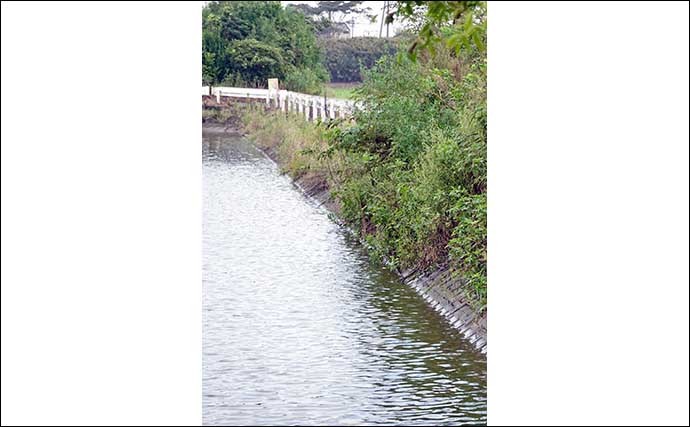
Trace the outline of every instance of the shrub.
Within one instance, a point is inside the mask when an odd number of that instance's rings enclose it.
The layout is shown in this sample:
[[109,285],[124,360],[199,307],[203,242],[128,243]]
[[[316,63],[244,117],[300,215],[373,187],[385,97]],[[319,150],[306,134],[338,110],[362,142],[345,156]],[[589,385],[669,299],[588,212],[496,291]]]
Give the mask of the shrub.
[[464,56],[460,58],[442,51],[442,56],[414,63],[406,58],[382,58],[365,76],[364,84],[357,91],[357,99],[367,107],[356,112],[353,123],[334,132],[333,144],[359,165],[358,172],[348,174],[337,189],[345,219],[357,228],[373,249],[373,253],[388,258],[397,268],[426,267],[446,261],[467,283],[468,297],[479,310],[484,308],[486,291],[486,66],[482,58]]
[[444,263],[467,284],[464,289],[470,302],[480,311],[486,306],[486,65],[482,57],[458,56],[442,51],[443,56],[416,62],[404,58],[382,58],[365,76],[364,84],[356,91],[356,98],[366,107],[355,112],[353,119],[315,125],[280,113],[256,120],[261,124],[250,130],[258,141],[280,147],[277,151],[286,169],[293,176],[316,175],[327,181],[339,203],[342,218],[361,234],[375,257],[386,258],[396,269],[425,268]]
[[297,68],[287,73],[284,79],[284,87],[289,90],[309,94],[320,94],[323,87],[323,82],[327,77],[325,70],[322,68],[317,68],[316,70],[308,68]]

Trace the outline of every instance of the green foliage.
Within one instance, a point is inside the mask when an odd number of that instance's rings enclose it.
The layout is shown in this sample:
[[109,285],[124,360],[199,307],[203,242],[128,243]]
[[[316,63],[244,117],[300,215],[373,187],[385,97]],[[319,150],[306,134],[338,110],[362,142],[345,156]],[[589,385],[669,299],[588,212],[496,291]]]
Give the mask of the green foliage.
[[322,39],[318,42],[323,49],[325,54],[325,64],[330,74],[330,80],[333,82],[361,82],[363,77],[361,74],[361,68],[370,69],[383,56],[388,55],[392,55],[396,53],[401,42],[396,39],[387,39],[368,37],[356,37],[358,38],[338,39]]
[[302,93],[315,94],[321,94],[323,87],[323,82],[328,79],[327,72],[322,68],[318,68],[314,70],[310,68],[294,68],[284,76],[284,85],[290,90]]
[[249,39],[234,40],[228,45],[227,54],[231,60],[228,64],[229,72],[233,75],[242,76],[248,84],[252,86],[261,84],[269,78],[276,76],[280,78],[284,77],[287,65],[282,56],[281,51],[277,48],[254,39],[248,38]]
[[[307,75],[311,72],[312,86],[322,84],[326,79],[327,75],[323,66],[321,52],[317,45],[312,24],[303,14],[292,8],[284,9],[278,1],[259,2],[247,1],[211,2],[204,7],[202,17],[202,75],[204,84],[215,85],[226,83],[264,87],[268,78],[274,77],[284,80],[290,75]],[[299,80],[292,76],[291,82]]]
[[419,51],[429,51],[433,53],[437,50],[438,46],[442,44],[458,53],[463,50],[476,50],[483,53],[486,51],[486,1],[421,1],[415,0],[413,1],[398,1],[396,10],[386,18],[387,22],[393,22],[396,18],[409,23],[418,36],[415,42],[410,46],[409,53],[411,58],[415,59]]
[[471,195],[456,193],[457,199],[450,212],[457,224],[453,232],[452,238],[449,242],[450,255],[455,262],[459,271],[468,284],[466,288],[469,298],[476,303],[481,310],[486,309],[487,265],[487,228],[486,193]]
[[364,83],[354,91],[354,98],[365,107],[357,110],[351,120],[340,120],[327,126],[306,124],[300,119],[295,123],[280,113],[269,119],[261,117],[252,133],[276,146],[289,166],[288,170],[294,177],[315,174],[326,180],[339,205],[340,216],[354,228],[369,245],[372,254],[386,259],[398,269],[434,267],[445,264],[465,282],[464,290],[470,302],[481,312],[486,307],[486,193],[487,189],[486,144],[486,55],[474,44],[460,48],[441,43],[412,60],[405,56],[383,57],[369,70],[364,72]]
[[337,149],[346,153],[351,169],[343,173],[335,190],[342,204],[342,216],[357,228],[373,249],[373,253],[383,256],[399,268],[424,267],[447,261],[468,283],[468,296],[479,310],[485,305],[486,285],[486,65],[484,57],[471,54],[456,56],[453,51],[441,50],[437,56],[424,61],[384,58],[367,74],[364,83],[356,92],[357,98],[367,107],[355,113],[354,124],[341,127],[333,132],[332,142]]

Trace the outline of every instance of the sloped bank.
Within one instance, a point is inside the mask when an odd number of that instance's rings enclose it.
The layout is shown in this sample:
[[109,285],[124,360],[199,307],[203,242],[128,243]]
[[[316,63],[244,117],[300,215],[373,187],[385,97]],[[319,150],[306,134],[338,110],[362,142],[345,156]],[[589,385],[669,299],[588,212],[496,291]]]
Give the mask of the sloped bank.
[[[306,195],[319,203],[332,213],[332,218],[357,236],[365,247],[372,249],[342,218],[341,212],[342,206],[331,190],[329,170],[314,153],[325,147],[318,147],[320,140],[313,135],[320,132],[319,128],[305,122],[301,118],[285,117],[283,113],[264,111],[264,107],[245,108],[224,109],[225,113],[217,115],[224,120],[210,120],[204,122],[204,129],[226,132],[239,132],[254,141],[256,145],[286,173],[293,179],[293,183]],[[477,310],[466,296],[468,291],[466,281],[445,262],[422,269],[395,270],[404,282],[417,291],[425,300],[482,353],[487,353],[486,312]],[[243,114],[242,118],[238,119],[237,114]],[[275,120],[280,115],[280,120]]]
[[[446,318],[452,327],[456,329],[480,351],[486,355],[487,349],[487,340],[486,313],[479,314],[465,298],[465,281],[449,267],[448,262],[423,270],[395,270],[403,282],[415,289],[433,309]],[[301,178],[297,178],[292,181],[306,195],[317,201],[335,215],[334,219],[341,225],[347,228],[355,236],[356,233],[337,217],[338,204],[331,194],[327,183]],[[273,151],[264,150],[264,152],[280,166],[280,161]],[[366,242],[360,239],[361,243],[366,247]]]

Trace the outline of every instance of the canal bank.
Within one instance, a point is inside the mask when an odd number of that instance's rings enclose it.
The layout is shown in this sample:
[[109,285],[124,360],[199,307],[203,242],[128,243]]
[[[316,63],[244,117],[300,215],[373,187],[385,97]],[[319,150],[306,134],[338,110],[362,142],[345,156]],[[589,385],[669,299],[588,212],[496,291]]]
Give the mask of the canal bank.
[[[463,280],[454,273],[446,262],[442,265],[420,270],[413,269],[402,271],[394,270],[403,282],[417,291],[431,307],[439,313],[481,352],[487,354],[487,338],[486,315],[479,315],[463,296]],[[305,195],[314,199],[333,213],[333,219],[357,238],[364,247],[368,247],[366,241],[360,239],[356,232],[349,227],[338,217],[338,204],[333,198],[327,185],[322,181],[302,177],[298,177],[292,181]],[[280,166],[279,158],[275,150],[263,150],[273,161]]]
[[[421,268],[412,268],[404,270],[394,269],[403,282],[411,287],[436,311],[440,314],[476,348],[484,354],[487,353],[487,322],[485,310],[479,310],[466,296],[468,292],[468,284],[457,271],[446,262],[440,262]],[[262,125],[255,120],[261,113],[246,114],[251,109],[248,105],[239,103],[232,104],[218,106],[215,113],[205,113],[204,128],[210,131],[239,133],[252,139],[263,152],[283,170],[289,170],[288,163],[293,163],[300,154],[290,147],[285,147],[284,140],[278,133],[268,129],[261,129]],[[344,227],[366,247],[372,249],[360,236],[341,219],[341,206],[333,195],[326,176],[322,173],[311,171],[308,165],[301,168],[305,171],[298,173],[288,173],[296,187],[303,193],[330,211],[332,219]],[[205,103],[204,112],[211,111]],[[309,147],[301,147],[303,152]],[[267,110],[266,114],[275,114]]]

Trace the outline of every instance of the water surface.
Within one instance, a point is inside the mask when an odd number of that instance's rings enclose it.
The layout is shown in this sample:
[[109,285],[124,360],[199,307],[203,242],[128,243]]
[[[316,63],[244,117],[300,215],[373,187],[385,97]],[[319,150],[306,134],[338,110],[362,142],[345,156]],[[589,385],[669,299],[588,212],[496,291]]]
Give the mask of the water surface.
[[328,213],[298,191],[267,157],[244,138],[209,132],[203,134],[203,422],[207,425],[242,425],[453,424],[486,424],[486,360],[417,295],[388,271],[372,264],[357,242],[328,218]]

